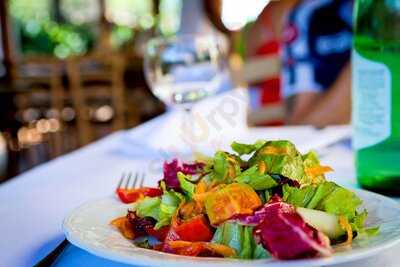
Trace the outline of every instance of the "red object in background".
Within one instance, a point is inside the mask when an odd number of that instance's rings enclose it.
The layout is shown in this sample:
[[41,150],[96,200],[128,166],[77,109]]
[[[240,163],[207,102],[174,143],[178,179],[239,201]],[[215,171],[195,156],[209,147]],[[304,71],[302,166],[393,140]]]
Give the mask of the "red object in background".
[[[263,81],[256,84],[255,86],[258,86],[260,91],[261,91],[260,96],[260,106],[265,106],[269,104],[274,104],[282,102],[281,92],[280,77],[278,76]],[[275,40],[264,43],[256,52],[256,55],[278,55],[280,52],[280,42]],[[283,125],[283,121],[274,121],[273,122],[269,122],[265,125],[274,126]]]
[[143,188],[133,189],[129,189],[117,188],[116,192],[119,198],[122,202],[127,204],[135,202],[140,199],[147,196],[148,197],[155,197],[160,196],[162,195],[162,191],[158,188],[142,187]]

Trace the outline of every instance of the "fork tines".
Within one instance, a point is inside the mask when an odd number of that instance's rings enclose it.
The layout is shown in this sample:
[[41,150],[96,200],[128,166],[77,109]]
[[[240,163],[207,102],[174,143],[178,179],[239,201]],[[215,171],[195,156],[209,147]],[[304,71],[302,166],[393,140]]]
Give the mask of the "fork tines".
[[[116,189],[133,189],[143,187],[145,177],[145,173],[142,173],[141,175],[137,172],[136,172],[133,177],[132,171],[127,173],[122,173],[122,175],[119,181]],[[141,176],[140,178],[138,177]]]

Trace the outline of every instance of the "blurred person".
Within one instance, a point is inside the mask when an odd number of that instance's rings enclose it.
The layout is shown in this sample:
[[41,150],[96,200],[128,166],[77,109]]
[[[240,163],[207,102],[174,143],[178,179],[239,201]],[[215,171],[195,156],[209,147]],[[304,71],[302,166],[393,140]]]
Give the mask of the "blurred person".
[[284,32],[282,85],[284,97],[286,98],[287,124],[309,124],[317,126],[325,126],[331,124],[349,123],[351,108],[350,71],[350,58],[352,42],[352,0],[303,0],[298,2],[289,16]]
[[[246,58],[249,59],[266,56],[279,56],[281,50],[283,37],[283,29],[288,15],[293,7],[297,2],[297,0],[282,0],[278,1],[272,1],[265,7],[256,20],[249,28],[245,34],[246,44]],[[257,83],[250,88],[250,94],[252,101],[252,108],[258,108],[263,106],[280,105],[282,101],[281,93],[280,76],[269,78]],[[261,123],[267,125],[278,125],[284,122],[281,120],[274,120],[272,121],[267,118]]]
[[288,15],[298,0],[275,0],[267,4],[256,20],[251,26],[245,35],[246,41],[246,56],[251,58],[263,53],[264,50],[270,51],[274,53],[278,52],[281,43],[283,30]]

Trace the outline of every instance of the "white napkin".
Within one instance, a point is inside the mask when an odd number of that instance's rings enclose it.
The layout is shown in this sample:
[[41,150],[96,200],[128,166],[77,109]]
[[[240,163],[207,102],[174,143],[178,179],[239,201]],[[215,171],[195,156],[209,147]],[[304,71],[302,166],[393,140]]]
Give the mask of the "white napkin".
[[206,154],[212,154],[215,150],[226,146],[227,139],[232,140],[248,132],[247,121],[248,95],[246,90],[242,89],[236,89],[204,100],[194,105],[189,119],[190,123],[189,127],[184,126],[185,115],[184,111],[178,110],[173,110],[152,122],[141,129],[140,127],[127,132],[124,141],[124,147],[120,151],[129,155],[154,156],[158,154],[165,158],[175,156],[186,156],[194,152],[200,152]]

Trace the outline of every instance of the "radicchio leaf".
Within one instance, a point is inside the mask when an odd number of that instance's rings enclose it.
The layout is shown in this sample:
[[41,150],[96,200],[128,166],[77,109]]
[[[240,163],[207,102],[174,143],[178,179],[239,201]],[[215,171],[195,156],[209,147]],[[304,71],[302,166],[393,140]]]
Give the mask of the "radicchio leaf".
[[150,217],[146,217],[142,218],[138,217],[135,212],[129,211],[128,212],[127,217],[132,226],[133,230],[135,234],[135,237],[146,236],[149,229],[152,229],[156,223],[156,222],[157,221]]
[[241,215],[241,214],[233,216],[230,221],[234,221],[242,225],[251,226],[255,226],[261,223],[266,217],[266,212],[268,205],[269,204],[265,204],[265,205],[256,211],[251,215]]
[[193,163],[182,163],[182,168],[181,172],[187,175],[193,175],[197,174],[202,171],[205,164],[200,162],[197,162]]
[[281,259],[294,259],[308,257],[312,257],[318,255],[329,256],[332,252],[329,239],[326,235],[307,224],[305,222],[299,214],[295,211],[295,207],[289,204],[282,202],[280,198],[274,196],[269,203],[263,207],[264,219],[260,224],[255,227],[254,234],[257,241],[275,257]]
[[170,162],[165,161],[163,167],[163,173],[164,175],[163,180],[165,183],[167,187],[167,189],[172,189],[178,192],[181,192],[180,182],[179,181],[177,175],[178,172],[181,172],[186,175],[193,175],[198,173],[202,171],[204,166],[204,164],[199,162],[196,162],[192,164],[185,163],[181,163],[176,159],[174,159]]

